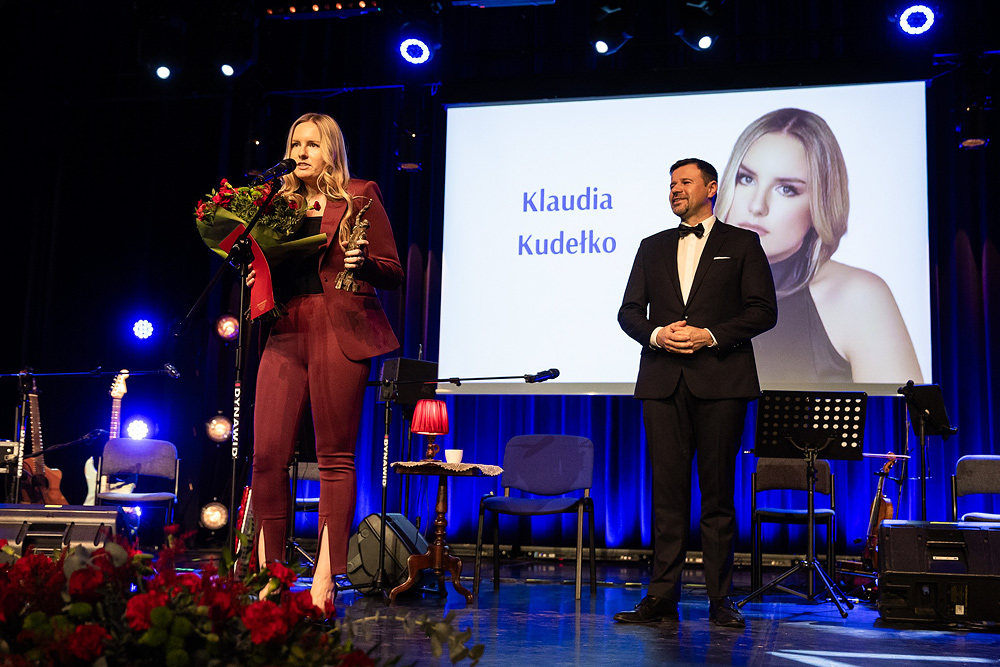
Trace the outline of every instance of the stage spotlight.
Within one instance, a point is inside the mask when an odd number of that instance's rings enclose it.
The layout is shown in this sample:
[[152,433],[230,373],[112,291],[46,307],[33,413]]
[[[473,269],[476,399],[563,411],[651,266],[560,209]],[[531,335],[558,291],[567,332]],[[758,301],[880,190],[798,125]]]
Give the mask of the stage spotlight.
[[231,77],[235,74],[235,70],[233,66],[227,63],[221,65],[220,70],[223,75],[227,77]]
[[169,79],[172,73],[170,68],[164,65],[156,67],[155,72],[156,76],[162,80],[166,80]]
[[697,2],[681,2],[676,15],[678,19],[678,29],[674,34],[693,50],[700,51],[708,50],[717,42],[720,32],[718,26],[719,21],[717,15],[722,3],[718,0],[701,0]]
[[202,508],[200,514],[200,525],[205,528],[211,530],[218,530],[224,527],[228,524],[229,513],[227,508],[220,502],[213,500]]
[[144,340],[149,338],[152,336],[154,329],[152,323],[144,319],[139,319],[133,325],[132,330],[135,337]]
[[206,432],[210,440],[217,443],[222,443],[228,441],[232,433],[232,424],[231,420],[220,413],[206,423]]
[[440,42],[436,37],[431,26],[422,21],[404,23],[400,31],[399,52],[401,57],[408,63],[415,65],[422,65],[428,63],[434,56],[436,52],[440,47]]
[[631,25],[634,15],[634,9],[628,3],[605,3],[599,7],[592,23],[591,32],[592,36],[591,43],[598,55],[613,55],[625,45],[632,37],[634,33],[634,29]]
[[151,429],[148,423],[143,418],[132,418],[127,424],[125,429],[129,438],[136,439],[144,439],[149,436]]
[[236,317],[227,314],[219,317],[216,321],[215,326],[217,335],[224,340],[228,341],[233,340],[239,335],[239,321]]
[[914,36],[924,34],[929,31],[934,24],[935,20],[935,12],[933,8],[927,5],[921,4],[915,4],[906,7],[893,18],[901,31],[906,34]]

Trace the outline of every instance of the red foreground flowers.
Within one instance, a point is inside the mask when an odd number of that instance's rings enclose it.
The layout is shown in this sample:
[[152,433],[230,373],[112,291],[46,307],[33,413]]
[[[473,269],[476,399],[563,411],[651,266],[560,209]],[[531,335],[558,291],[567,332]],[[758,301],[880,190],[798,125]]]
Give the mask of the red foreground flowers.
[[[241,581],[230,575],[231,563],[225,561],[223,570],[210,563],[199,573],[176,571],[174,558],[184,550],[184,537],[168,530],[168,542],[155,562],[119,538],[90,553],[80,546],[53,557],[31,552],[20,557],[0,539],[0,665],[89,665],[97,661],[113,666],[259,665],[374,666],[376,662],[355,647],[335,622],[323,622],[336,616],[332,603],[324,611],[312,605],[309,591],[290,591],[298,576],[294,570],[276,562]],[[255,600],[249,591],[262,589],[267,583],[276,591],[268,600]]]

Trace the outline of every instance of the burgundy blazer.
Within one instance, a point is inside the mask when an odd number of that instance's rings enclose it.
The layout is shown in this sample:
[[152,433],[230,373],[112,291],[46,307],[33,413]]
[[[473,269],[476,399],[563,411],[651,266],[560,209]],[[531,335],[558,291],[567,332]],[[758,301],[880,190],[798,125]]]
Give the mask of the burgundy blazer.
[[[393,351],[400,346],[379,301],[376,289],[396,289],[402,284],[403,274],[390,224],[383,205],[382,195],[376,183],[352,178],[347,186],[348,193],[354,196],[354,216],[371,199],[371,205],[364,216],[370,224],[366,257],[362,267],[354,273],[360,289],[356,293],[335,289],[337,275],[344,267],[344,251],[333,233],[319,259],[319,273],[323,289],[323,296],[333,329],[344,353],[348,358],[356,361],[373,357]],[[323,228],[335,230],[346,209],[346,203],[339,200],[328,200],[323,217]]]

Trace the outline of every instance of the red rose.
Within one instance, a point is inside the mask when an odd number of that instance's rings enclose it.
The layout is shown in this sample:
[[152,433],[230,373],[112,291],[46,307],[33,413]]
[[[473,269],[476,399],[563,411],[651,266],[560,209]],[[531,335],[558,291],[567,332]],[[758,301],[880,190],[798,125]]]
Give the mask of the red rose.
[[338,667],[374,667],[375,664],[369,656],[360,649],[357,649],[345,655],[338,664]]
[[313,207],[312,205],[313,210],[320,210],[321,208],[320,202],[318,200],[314,202]]
[[199,599],[199,604],[208,607],[209,618],[214,622],[222,622],[236,615],[236,609],[232,595],[224,591],[216,590],[209,590]]
[[202,580],[199,575],[192,573],[185,573],[177,576],[177,583],[178,583],[192,593],[196,592],[201,588]]
[[289,619],[280,607],[269,600],[261,600],[249,606],[244,613],[243,620],[251,635],[252,643],[259,644],[271,641],[284,641],[288,631],[288,623]]
[[98,596],[99,594],[96,589],[104,583],[105,579],[104,572],[96,568],[81,568],[70,575],[68,586],[70,595],[84,597],[90,599]]
[[131,598],[126,605],[125,618],[130,627],[135,630],[147,630],[150,626],[150,613],[154,608],[166,605],[168,601],[167,595],[158,591],[152,591],[150,592],[136,595]]
[[102,654],[105,640],[110,639],[110,634],[102,627],[98,625],[88,624],[77,626],[73,634],[67,638],[68,650],[76,657],[86,661],[94,661]]
[[272,578],[276,578],[283,584],[288,587],[291,587],[297,579],[296,573],[283,564],[277,561],[272,562],[267,564],[267,569]]
[[287,615],[292,618],[307,618],[311,617],[316,618],[320,617],[319,613],[321,610],[313,604],[311,593],[308,589],[288,594],[286,605],[287,609]]
[[296,210],[298,207],[298,202],[294,200],[288,200],[287,205],[290,210]]

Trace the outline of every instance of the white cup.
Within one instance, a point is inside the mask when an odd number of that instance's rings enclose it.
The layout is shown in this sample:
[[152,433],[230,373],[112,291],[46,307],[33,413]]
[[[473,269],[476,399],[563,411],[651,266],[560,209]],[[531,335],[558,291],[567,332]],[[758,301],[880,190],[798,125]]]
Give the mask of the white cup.
[[463,456],[463,449],[445,449],[445,458],[448,463],[461,463]]

